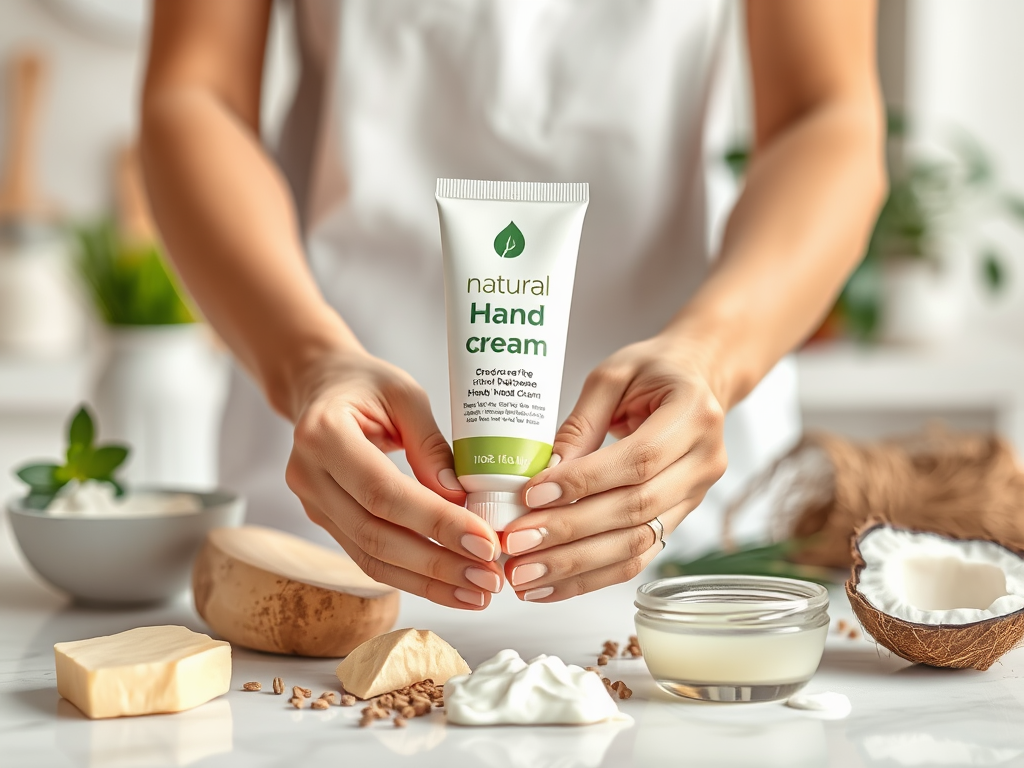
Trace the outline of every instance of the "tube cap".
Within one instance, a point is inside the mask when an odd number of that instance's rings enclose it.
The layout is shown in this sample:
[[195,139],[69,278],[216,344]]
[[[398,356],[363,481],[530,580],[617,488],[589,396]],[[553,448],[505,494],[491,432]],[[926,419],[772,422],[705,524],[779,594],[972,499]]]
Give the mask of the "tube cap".
[[469,492],[467,496],[466,506],[472,512],[479,516],[495,530],[499,532],[503,530],[507,524],[529,512],[530,508],[521,503],[521,494],[517,492]]

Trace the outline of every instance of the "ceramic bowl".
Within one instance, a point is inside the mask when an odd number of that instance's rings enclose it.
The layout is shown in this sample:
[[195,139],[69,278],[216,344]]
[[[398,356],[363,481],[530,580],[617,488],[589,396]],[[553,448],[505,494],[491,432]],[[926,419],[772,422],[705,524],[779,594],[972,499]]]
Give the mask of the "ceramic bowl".
[[[208,493],[194,493],[202,500],[203,510],[192,514],[127,518],[90,518],[47,515],[45,511],[25,509],[18,498],[7,503],[6,508],[16,541],[29,564],[44,580],[84,603],[129,605],[160,602],[176,597],[189,588],[193,561],[209,531],[215,528],[239,526],[244,518],[245,500],[235,494],[216,490]],[[151,492],[192,493],[175,489],[144,489]]]

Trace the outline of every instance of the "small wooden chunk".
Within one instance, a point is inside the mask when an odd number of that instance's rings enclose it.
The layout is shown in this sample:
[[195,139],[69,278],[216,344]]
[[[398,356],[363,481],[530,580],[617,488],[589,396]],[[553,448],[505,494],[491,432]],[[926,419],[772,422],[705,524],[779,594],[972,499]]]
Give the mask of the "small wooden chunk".
[[425,630],[403,629],[373,638],[352,651],[337,667],[336,674],[346,690],[367,700],[400,689],[407,697],[417,685],[426,687],[427,679],[444,683],[449,677],[471,673],[470,668],[453,647],[432,632]]

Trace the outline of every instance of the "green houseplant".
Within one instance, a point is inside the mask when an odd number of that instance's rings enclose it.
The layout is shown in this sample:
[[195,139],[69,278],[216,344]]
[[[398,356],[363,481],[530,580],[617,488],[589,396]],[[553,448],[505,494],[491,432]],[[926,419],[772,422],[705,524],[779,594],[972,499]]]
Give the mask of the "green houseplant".
[[79,248],[76,263],[77,268],[87,287],[98,312],[106,323],[115,326],[139,326],[176,325],[196,322],[196,318],[167,267],[157,244],[146,241],[130,241],[122,236],[109,218],[92,224],[79,226],[75,232]]
[[226,393],[226,362],[216,350],[209,329],[200,321],[166,261],[150,214],[136,152],[128,147],[119,156],[116,168],[117,216],[80,226],[74,232],[78,246],[76,265],[105,329],[105,363],[95,384],[93,401],[99,418],[110,436],[133,446],[133,461],[126,469],[126,480],[138,485],[209,487],[216,484],[217,427]]
[[962,291],[947,274],[953,257],[971,258],[971,268],[991,294],[999,293],[1006,280],[1005,260],[997,246],[981,235],[983,224],[1000,219],[1024,225],[1024,200],[1004,187],[987,152],[969,135],[961,131],[950,136],[941,147],[928,150],[907,141],[907,124],[899,114],[889,115],[889,148],[890,190],[869,242],[865,258],[838,302],[852,336],[870,340],[882,334],[895,340],[927,341],[930,334],[940,335],[951,323],[943,320],[955,312]]
[[[908,123],[901,114],[891,111],[888,117],[887,163],[889,170],[889,192],[869,240],[864,259],[847,282],[830,316],[816,337],[849,336],[866,342],[878,339],[885,319],[885,281],[891,278],[893,268],[907,267],[936,278],[944,266],[944,251],[955,233],[965,234],[976,250],[959,254],[973,259],[979,278],[992,294],[1000,292],[1007,279],[1005,260],[995,244],[979,236],[982,224],[1001,218],[1024,227],[1024,199],[1003,185],[987,152],[965,132],[956,133],[940,147],[929,150],[908,142]],[[749,159],[749,150],[742,145],[728,152],[723,159],[735,175],[741,176]]]

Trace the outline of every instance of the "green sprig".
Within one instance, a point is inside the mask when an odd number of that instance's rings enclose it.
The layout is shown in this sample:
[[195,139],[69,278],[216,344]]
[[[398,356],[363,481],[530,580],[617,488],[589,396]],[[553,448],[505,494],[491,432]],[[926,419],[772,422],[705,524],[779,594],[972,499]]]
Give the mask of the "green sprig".
[[130,449],[118,444],[94,445],[95,432],[93,419],[87,408],[83,404],[71,420],[68,430],[68,444],[65,463],[61,465],[54,463],[34,463],[23,466],[16,471],[16,475],[30,487],[24,502],[25,506],[32,509],[46,509],[60,490],[72,480],[82,483],[89,480],[108,483],[114,488],[116,496],[124,496],[124,487],[114,478],[114,474],[127,458]]
[[801,540],[787,540],[778,543],[746,547],[728,551],[714,550],[689,561],[667,561],[659,569],[660,575],[667,577],[671,576],[721,574],[774,576],[804,580],[826,585],[839,581],[834,572],[826,568],[795,563],[787,558],[800,549],[803,544]]

